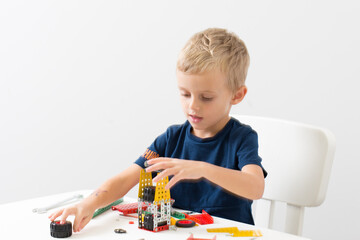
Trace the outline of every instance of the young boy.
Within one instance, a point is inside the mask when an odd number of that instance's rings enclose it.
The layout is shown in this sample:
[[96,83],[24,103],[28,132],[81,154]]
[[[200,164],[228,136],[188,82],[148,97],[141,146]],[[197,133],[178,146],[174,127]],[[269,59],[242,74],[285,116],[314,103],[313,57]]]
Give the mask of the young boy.
[[264,179],[267,174],[261,164],[261,159],[258,155],[258,141],[256,132],[249,127],[230,117],[229,113],[232,106],[241,102],[247,93],[247,89],[244,84],[249,64],[249,57],[245,44],[236,35],[225,30],[213,28],[197,33],[190,39],[182,50],[178,60],[176,73],[182,108],[187,119],[184,124],[171,126],[151,144],[142,156],[137,159],[135,163],[121,173],[108,180],[95,192],[78,204],[58,211],[49,216],[51,222],[61,215],[61,221],[65,221],[69,215],[75,215],[74,226],[74,232],[80,231],[90,221],[95,210],[105,206],[123,196],[139,182],[140,169],[144,168],[147,160],[147,172],[162,170],[153,180],[155,182],[166,176],[171,178],[166,188],[171,189],[171,197],[176,200],[173,207],[199,212],[203,209],[211,215],[218,216],[250,224],[254,224],[251,212],[252,200],[261,198],[264,190]]

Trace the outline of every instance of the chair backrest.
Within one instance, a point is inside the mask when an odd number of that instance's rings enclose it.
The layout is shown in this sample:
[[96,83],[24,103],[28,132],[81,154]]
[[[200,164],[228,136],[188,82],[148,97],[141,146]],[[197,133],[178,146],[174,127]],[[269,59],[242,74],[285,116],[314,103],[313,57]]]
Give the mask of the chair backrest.
[[[263,167],[267,170],[268,175],[265,181],[265,188],[263,199],[270,201],[268,220],[268,228],[274,228],[274,207],[275,201],[285,202],[287,204],[285,226],[285,232],[301,236],[304,212],[304,207],[312,207],[319,206],[324,201],[326,193],[333,160],[335,151],[335,137],[331,132],[325,129],[299,123],[282,120],[261,117],[237,115],[231,115],[241,122],[249,125],[258,133],[259,143],[259,155],[263,158]],[[258,211],[255,217],[256,221],[262,213]]]

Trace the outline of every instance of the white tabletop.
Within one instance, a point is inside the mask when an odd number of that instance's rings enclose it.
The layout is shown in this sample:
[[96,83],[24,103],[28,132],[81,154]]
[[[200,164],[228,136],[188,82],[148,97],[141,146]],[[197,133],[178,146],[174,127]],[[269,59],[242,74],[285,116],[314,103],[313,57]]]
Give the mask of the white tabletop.
[[[244,240],[253,238],[247,237],[232,237],[225,233],[208,233],[205,229],[212,228],[236,227],[240,230],[261,230],[263,236],[255,239],[262,240],[305,240],[306,238],[296,236],[276,231],[245,224],[220,218],[214,217],[214,224],[197,226],[190,228],[177,228],[177,230],[168,230],[155,233],[137,228],[137,219],[129,217],[122,216],[116,211],[109,210],[93,219],[90,222],[80,233],[73,233],[70,239],[102,239],[137,240],[141,239],[150,240],[186,240],[192,232],[194,238],[200,238],[211,239],[216,235],[216,240],[230,240],[239,239]],[[32,209],[47,206],[77,194],[83,194],[85,197],[92,192],[86,189],[82,191],[71,192],[5,204],[0,205],[0,233],[1,239],[20,239],[24,240],[29,239],[56,239],[50,236],[50,223],[48,216],[53,210],[43,214],[33,213]],[[120,228],[125,229],[128,233],[120,234],[114,233],[114,228]],[[134,199],[124,197],[124,203],[134,202]],[[73,222],[72,216],[67,219]],[[130,224],[129,221],[134,221],[135,224]]]

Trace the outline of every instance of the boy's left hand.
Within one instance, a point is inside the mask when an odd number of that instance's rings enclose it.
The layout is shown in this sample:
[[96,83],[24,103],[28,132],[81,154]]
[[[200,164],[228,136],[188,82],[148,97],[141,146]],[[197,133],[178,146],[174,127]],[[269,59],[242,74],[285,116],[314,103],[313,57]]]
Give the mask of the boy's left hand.
[[185,179],[198,179],[203,177],[204,168],[207,163],[199,161],[188,160],[171,158],[166,158],[160,157],[162,158],[156,158],[148,160],[147,162],[150,166],[146,168],[146,172],[150,172],[155,171],[162,170],[153,180],[154,183],[165,177],[169,176],[173,176],[165,187],[166,190],[171,188],[173,186],[179,181]]

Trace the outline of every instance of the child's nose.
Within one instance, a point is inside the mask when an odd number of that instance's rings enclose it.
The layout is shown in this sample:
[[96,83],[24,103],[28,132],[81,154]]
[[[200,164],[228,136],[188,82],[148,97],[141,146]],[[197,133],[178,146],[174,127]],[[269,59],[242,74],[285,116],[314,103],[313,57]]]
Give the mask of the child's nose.
[[195,110],[196,111],[200,109],[200,105],[199,101],[195,98],[192,98],[190,102],[189,107],[191,110]]

